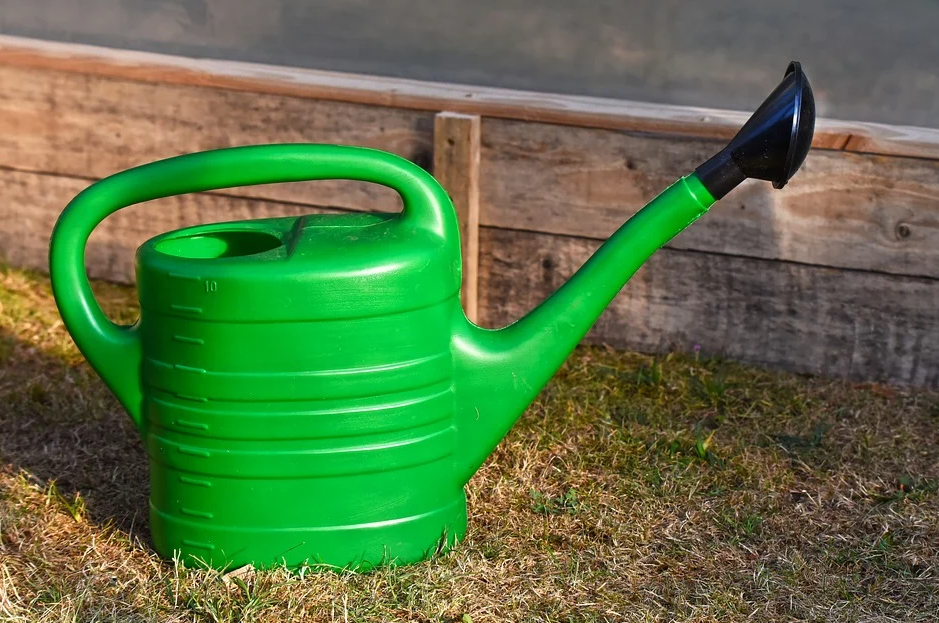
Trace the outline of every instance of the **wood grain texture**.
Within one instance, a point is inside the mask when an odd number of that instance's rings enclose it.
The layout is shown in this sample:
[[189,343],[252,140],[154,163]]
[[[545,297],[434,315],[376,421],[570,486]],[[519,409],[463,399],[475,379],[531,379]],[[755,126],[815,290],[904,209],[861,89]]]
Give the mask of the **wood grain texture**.
[[[939,280],[891,276],[663,248],[639,270],[588,334],[591,341],[648,352],[689,351],[698,344],[704,354],[719,354],[731,359],[769,367],[861,381],[881,381],[939,388]],[[597,241],[483,227],[481,233],[480,302],[485,327],[503,326],[528,312],[569,278],[599,245]]]
[[[939,161],[865,155],[813,150],[795,178],[780,192],[765,182],[747,181],[715,205],[710,212],[673,240],[670,247],[907,275],[939,277]],[[483,122],[481,216],[482,225],[604,239],[634,213],[682,175],[686,175],[722,147],[722,142],[705,139],[683,139],[489,119]]]
[[[199,193],[161,199],[128,207],[109,216],[91,235],[86,253],[87,270],[90,277],[128,284],[135,282],[134,255],[140,245],[154,235],[180,228],[204,223],[295,215],[333,210],[235,197]],[[11,265],[47,272],[50,236],[56,221],[68,202],[88,185],[88,181],[66,177],[0,169],[0,251],[0,260]]]
[[[0,166],[86,178],[100,178],[134,166],[185,153],[248,144],[306,142],[349,144],[387,150],[429,167],[432,150],[433,115],[421,112],[189,86],[142,83],[68,72],[40,71],[0,65]],[[225,192],[242,196],[315,205],[330,205],[358,210],[399,211],[400,199],[393,190],[373,184],[347,181],[318,181],[245,187]]]
[[[515,90],[341,73],[242,62],[200,59],[0,35],[0,64],[15,67],[61,71],[165,85],[194,85],[255,93],[298,97],[433,112],[446,110],[489,117],[672,135],[728,139],[742,126],[751,112],[722,110],[592,97],[528,92]],[[939,159],[939,130],[934,129],[826,119],[818,119],[813,145],[817,148],[879,154]],[[776,85],[767,85],[767,92]]]
[[463,279],[462,295],[464,311],[469,319],[475,322],[478,317],[478,283],[480,132],[481,122],[478,116],[444,112],[435,116],[433,174],[451,197],[460,223],[460,241],[462,253]]

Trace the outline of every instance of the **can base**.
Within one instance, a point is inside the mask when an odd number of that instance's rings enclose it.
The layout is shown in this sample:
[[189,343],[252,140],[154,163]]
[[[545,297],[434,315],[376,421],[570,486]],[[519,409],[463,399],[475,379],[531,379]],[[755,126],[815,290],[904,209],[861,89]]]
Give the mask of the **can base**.
[[379,522],[342,526],[286,528],[256,528],[210,525],[170,515],[150,506],[151,538],[156,552],[166,559],[178,558],[187,566],[226,570],[250,564],[259,569],[281,567],[296,571],[303,568],[366,571],[379,567],[406,565],[422,561],[451,549],[466,534],[467,514],[465,495],[462,491],[451,503],[423,514]]

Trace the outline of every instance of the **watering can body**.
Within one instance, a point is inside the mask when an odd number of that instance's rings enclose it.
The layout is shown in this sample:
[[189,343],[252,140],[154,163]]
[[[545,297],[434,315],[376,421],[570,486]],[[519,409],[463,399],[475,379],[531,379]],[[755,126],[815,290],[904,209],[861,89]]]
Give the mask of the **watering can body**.
[[[150,529],[156,552],[223,568],[250,563],[258,567],[317,565],[360,569],[419,561],[454,546],[468,529],[464,486],[629,279],[648,257],[701,216],[715,200],[748,176],[770,179],[780,188],[803,162],[814,127],[814,105],[798,66],[791,68],[763,117],[776,119],[748,131],[693,173],[679,179],[619,228],[571,279],[525,317],[502,329],[487,330],[468,321],[461,308],[460,244],[455,212],[445,190],[423,168],[392,154],[360,147],[309,144],[244,146],[184,155],[117,173],[86,188],[64,209],[53,231],[49,259],[53,293],[64,323],[78,347],[136,423],[150,461]],[[130,327],[112,324],[95,301],[84,267],[85,246],[93,229],[115,210],[163,197],[241,186],[320,179],[349,179],[386,185],[400,194],[404,208],[397,214],[325,214],[208,224],[161,234],[141,245],[135,258],[141,317]],[[793,91],[805,97],[782,107]]]
[[151,529],[156,550],[202,557],[213,564],[274,563],[367,566],[389,561],[414,562],[462,537],[467,524],[463,485],[453,468],[457,457],[450,336],[454,317],[459,313],[458,246],[431,233],[402,227],[395,219],[379,215],[315,215],[304,217],[212,225],[170,233],[145,243],[136,255],[140,301],[142,432],[150,459]]
[[[376,150],[328,145],[264,145],[192,154],[127,170],[90,187],[70,204],[58,221],[50,252],[53,287],[62,315],[78,346],[125,406],[139,429],[150,463],[150,526],[154,548],[165,557],[180,555],[222,568],[243,564],[300,566],[304,564],[359,568],[421,560],[452,545],[466,532],[465,470],[458,469],[452,340],[454,321],[464,318],[460,303],[460,249],[454,210],[445,192],[428,173],[404,159]],[[85,288],[82,256],[87,236],[98,222],[116,209],[162,196],[253,183],[346,177],[384,184],[398,190],[405,204],[401,214],[325,214],[208,224],[161,234],[143,244],[135,254],[140,317],[132,327],[111,326]]]
[[[316,565],[358,569],[415,562],[447,549],[464,536],[467,524],[464,485],[543,387],[625,281],[655,249],[703,213],[713,199],[693,176],[680,180],[618,233],[574,279],[525,319],[503,330],[486,330],[468,322],[460,303],[460,247],[453,204],[434,178],[409,161],[371,149],[324,145],[260,145],[189,154],[128,170],[94,184],[72,201],[57,222],[50,251],[53,291],[62,316],[77,345],[119,399],[137,426],[149,457],[151,537],[157,553],[225,568],[250,563],[258,567]],[[81,261],[88,236],[97,223],[118,208],[172,194],[264,182],[344,178],[382,183],[398,190],[405,206],[400,214],[325,214],[200,225],[159,235],[140,246],[135,259],[140,315],[134,326],[119,327],[108,322],[90,294]]]

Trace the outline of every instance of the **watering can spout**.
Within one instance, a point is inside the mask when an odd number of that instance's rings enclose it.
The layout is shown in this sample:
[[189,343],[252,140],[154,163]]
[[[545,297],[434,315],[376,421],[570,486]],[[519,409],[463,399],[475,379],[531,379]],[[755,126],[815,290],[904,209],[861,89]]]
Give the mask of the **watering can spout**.
[[493,330],[477,327],[459,313],[453,333],[453,351],[456,368],[454,384],[462,477],[467,482],[571,353],[625,284],[649,257],[706,212],[711,205],[747,178],[771,181],[780,190],[803,164],[814,135],[815,108],[811,88],[798,63],[790,63],[783,80],[724,149],[688,175],[679,179],[623,224],[565,284],[526,316],[505,328]]

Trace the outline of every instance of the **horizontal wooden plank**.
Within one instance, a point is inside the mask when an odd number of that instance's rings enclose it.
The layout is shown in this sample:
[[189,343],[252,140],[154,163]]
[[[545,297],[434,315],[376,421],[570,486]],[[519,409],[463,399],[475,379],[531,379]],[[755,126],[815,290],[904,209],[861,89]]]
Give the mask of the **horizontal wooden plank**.
[[[703,352],[769,367],[862,381],[881,381],[939,388],[939,281],[826,268],[678,250],[662,249],[649,260],[625,287],[589,333],[590,340],[647,352],[688,351],[698,344]],[[598,241],[484,227],[481,231],[480,302],[485,327],[503,326],[527,313],[573,274],[599,245]]]
[[[0,65],[0,166],[80,177],[100,177],[140,164],[182,153],[240,144],[305,141],[358,144],[387,150],[430,166],[434,117],[421,112],[180,85],[159,85],[66,72],[38,71]],[[781,193],[762,183],[747,183],[727,197],[712,212],[673,241],[675,247],[903,274],[939,276],[939,161],[814,151],[791,184]],[[603,239],[660,190],[710,156],[721,144],[713,139],[686,139],[486,118],[482,130],[481,224]],[[271,200],[363,210],[393,211],[401,208],[395,192],[372,184],[343,181],[323,181],[229,189],[227,194]]]
[[[782,190],[775,190],[767,182],[747,181],[714,206],[708,214],[673,240],[671,247],[900,274],[939,277],[939,161],[854,154],[812,150],[799,174]],[[688,174],[723,146],[718,140],[682,139],[512,121],[486,119],[483,128],[480,219],[483,225],[604,239],[634,213],[682,175]]]
[[[92,234],[85,255],[89,277],[124,283],[134,283],[134,255],[138,246],[154,235],[184,227],[203,223],[294,215],[333,210],[235,197],[199,193],[166,198],[128,207],[111,215]],[[0,260],[14,266],[47,272],[50,235],[57,219],[68,202],[88,185],[87,181],[59,176],[0,169],[0,255]]]
[[[0,35],[0,64],[25,68],[57,70],[161,84],[211,86],[229,90],[271,94],[434,112],[445,110],[489,117],[546,122],[556,124],[699,137],[730,138],[748,117],[750,112],[721,110],[592,97],[565,95],[330,72],[243,62],[199,59]],[[814,144],[818,148],[939,159],[939,129],[924,128],[826,119],[819,119]],[[767,85],[767,94],[776,85]]]
[[[194,85],[152,84],[67,72],[43,71],[0,65],[0,166],[78,177],[100,178],[134,166],[185,153],[246,144],[306,142],[351,144],[393,152],[430,168],[432,152],[433,115],[429,113],[271,95],[203,88]],[[400,209],[400,201],[395,191],[373,184],[345,181],[316,181],[232,189],[231,194],[316,205],[331,205],[353,209],[387,211]]]

